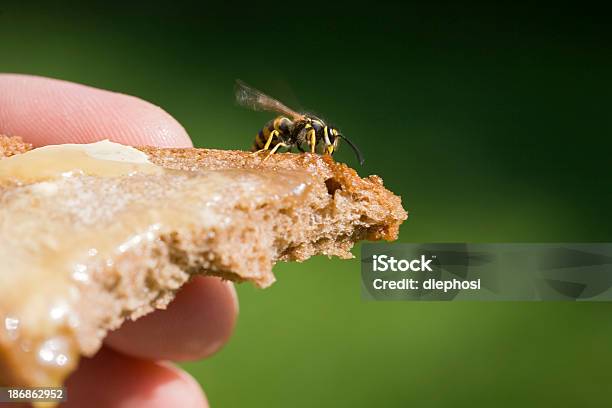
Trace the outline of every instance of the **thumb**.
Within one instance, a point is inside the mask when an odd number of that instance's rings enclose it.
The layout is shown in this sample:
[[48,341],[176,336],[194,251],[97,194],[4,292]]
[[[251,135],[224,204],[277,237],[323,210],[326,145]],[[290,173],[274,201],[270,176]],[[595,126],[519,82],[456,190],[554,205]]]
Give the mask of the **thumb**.
[[135,97],[59,80],[33,76],[13,74],[0,74],[0,134],[17,135],[36,146],[44,145],[76,142],[85,143],[106,139],[130,145],[152,145],[164,147],[192,147],[191,140],[182,126],[164,110],[150,103]]

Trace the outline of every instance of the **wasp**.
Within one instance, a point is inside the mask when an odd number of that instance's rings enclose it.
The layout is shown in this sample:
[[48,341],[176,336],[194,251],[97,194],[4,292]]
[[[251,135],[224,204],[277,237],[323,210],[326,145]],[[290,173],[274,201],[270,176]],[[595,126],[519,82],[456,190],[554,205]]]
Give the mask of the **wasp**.
[[295,148],[304,153],[308,148],[311,153],[332,154],[337,150],[340,138],[345,140],[354,151],[359,162],[363,164],[364,160],[360,150],[345,136],[335,127],[327,124],[320,118],[308,113],[299,113],[289,108],[277,100],[249,86],[240,80],[236,80],[235,93],[237,103],[252,110],[274,112],[281,115],[269,121],[256,135],[252,150],[256,153],[264,151],[270,151],[264,161],[281,148],[289,150]]

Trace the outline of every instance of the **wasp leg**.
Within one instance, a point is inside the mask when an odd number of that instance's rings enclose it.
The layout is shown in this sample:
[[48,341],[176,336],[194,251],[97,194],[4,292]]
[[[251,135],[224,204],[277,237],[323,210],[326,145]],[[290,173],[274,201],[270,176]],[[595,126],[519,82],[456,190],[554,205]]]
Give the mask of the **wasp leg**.
[[263,149],[267,151],[272,141],[275,136],[279,136],[279,132],[277,130],[273,130],[270,134],[270,135]]
[[263,161],[265,161],[271,156],[281,147],[288,147],[290,146],[282,142],[279,143],[274,146],[274,147],[264,159]]
[[314,129],[312,129],[309,131],[310,137],[311,153],[315,154],[316,138],[316,133]]
[[251,155],[255,155],[263,151],[269,150],[268,149],[274,137],[279,135],[279,133],[277,130],[273,130],[267,140],[265,145],[264,145],[263,149],[261,149],[251,153]]
[[267,149],[260,149],[255,151],[254,151],[250,153],[251,156],[256,155],[257,155],[262,152],[266,150]]

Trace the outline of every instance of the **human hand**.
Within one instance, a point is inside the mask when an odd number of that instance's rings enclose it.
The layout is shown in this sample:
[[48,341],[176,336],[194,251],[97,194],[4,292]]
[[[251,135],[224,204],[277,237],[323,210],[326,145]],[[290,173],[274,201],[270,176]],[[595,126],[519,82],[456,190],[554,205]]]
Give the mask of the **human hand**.
[[[167,310],[157,311],[133,322],[127,322],[119,329],[108,336],[102,349],[91,359],[82,359],[78,369],[71,375],[66,384],[69,399],[64,407],[179,407],[197,408],[209,406],[196,380],[166,360],[182,361],[199,359],[210,355],[219,350],[232,334],[238,311],[238,301],[233,285],[213,277],[196,277],[183,287]],[[150,145],[164,147],[191,147],[191,141],[182,126],[163,110],[138,98],[53,79],[13,74],[0,74],[0,134],[18,135],[36,146],[65,143],[87,143],[106,139],[130,145]]]

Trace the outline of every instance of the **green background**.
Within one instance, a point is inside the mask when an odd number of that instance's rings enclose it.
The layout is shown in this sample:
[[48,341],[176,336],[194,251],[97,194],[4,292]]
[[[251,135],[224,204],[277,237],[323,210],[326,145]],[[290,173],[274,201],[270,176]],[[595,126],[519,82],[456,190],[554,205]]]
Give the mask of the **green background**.
[[[359,174],[379,174],[390,189],[400,195],[411,216],[401,229],[401,242],[509,242],[610,241],[612,228],[610,176],[612,61],[607,13],[596,9],[486,5],[392,5],[379,2],[366,8],[304,3],[254,3],[248,7],[231,4],[190,6],[176,2],[164,4],[62,3],[21,5],[0,1],[0,71],[28,73],[60,78],[135,95],[162,106],[183,124],[198,147],[247,148],[269,115],[245,110],[233,105],[232,82],[238,77],[292,105],[297,103],[326,117],[357,143],[365,153],[366,163]],[[241,312],[235,336],[221,352],[208,360],[184,365],[201,382],[213,407],[409,406],[428,407],[607,406],[612,378],[612,307],[608,304],[537,303],[362,303],[358,262],[316,258],[301,264],[276,265],[277,284],[264,291],[240,284]],[[355,165],[351,151],[345,145],[336,158]]]

